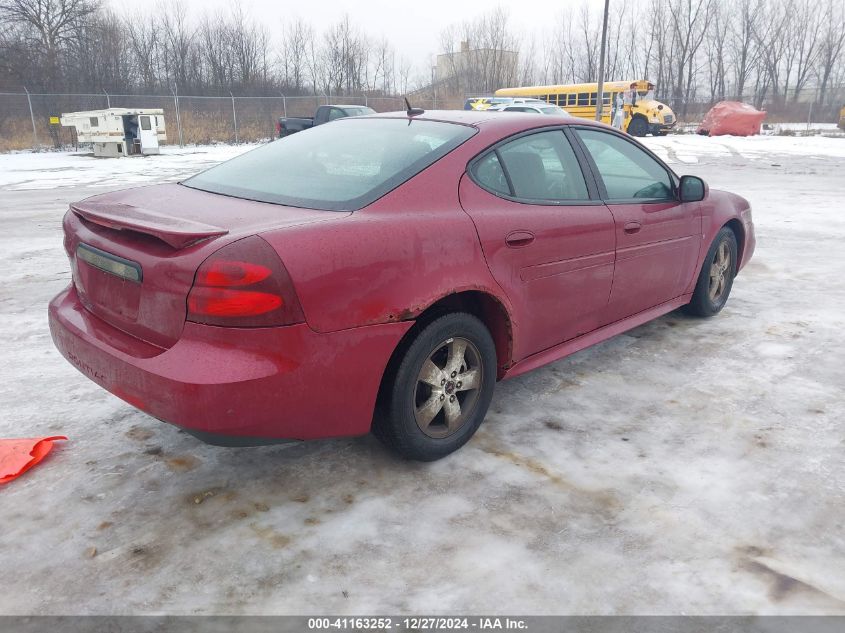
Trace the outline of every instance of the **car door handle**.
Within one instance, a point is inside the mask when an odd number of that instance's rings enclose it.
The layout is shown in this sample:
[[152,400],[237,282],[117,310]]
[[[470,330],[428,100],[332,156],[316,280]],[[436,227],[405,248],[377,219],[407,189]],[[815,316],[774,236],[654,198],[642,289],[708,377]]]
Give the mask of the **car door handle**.
[[519,248],[527,246],[533,242],[535,238],[534,234],[528,231],[518,230],[519,231],[514,231],[508,234],[505,240],[506,246],[513,248]]
[[639,232],[642,227],[641,223],[636,221],[632,221],[624,224],[624,232],[627,234],[633,234]]

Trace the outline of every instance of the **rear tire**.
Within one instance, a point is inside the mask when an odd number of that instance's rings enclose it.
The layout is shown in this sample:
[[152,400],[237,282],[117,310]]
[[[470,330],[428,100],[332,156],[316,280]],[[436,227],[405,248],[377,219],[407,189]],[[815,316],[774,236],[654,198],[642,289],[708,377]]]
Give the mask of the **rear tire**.
[[710,317],[720,312],[726,303],[730,293],[737,268],[737,242],[733,231],[727,227],[723,227],[719,232],[707,252],[696,285],[691,301],[686,307],[686,311],[693,315],[701,317]]
[[649,127],[645,118],[639,115],[635,115],[628,126],[627,131],[630,135],[637,137],[644,137],[647,135]]
[[404,352],[386,386],[383,403],[374,420],[373,432],[383,443],[406,459],[432,461],[450,454],[468,441],[483,421],[492,397],[496,376],[496,355],[494,342],[485,325],[475,316],[465,313],[452,313],[438,318],[422,328]]

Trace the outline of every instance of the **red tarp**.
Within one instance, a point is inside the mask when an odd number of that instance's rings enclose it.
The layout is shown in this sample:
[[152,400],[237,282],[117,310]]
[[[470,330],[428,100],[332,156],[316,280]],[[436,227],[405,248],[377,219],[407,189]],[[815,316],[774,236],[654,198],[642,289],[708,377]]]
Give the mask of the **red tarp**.
[[760,126],[766,115],[766,111],[760,111],[747,104],[731,101],[724,101],[718,103],[709,110],[699,127],[696,133],[709,136],[728,135],[745,136],[756,135],[760,133]]
[[53,441],[60,440],[68,440],[63,435],[43,438],[11,439],[0,439],[0,484],[6,483],[16,478],[40,462],[52,449]]

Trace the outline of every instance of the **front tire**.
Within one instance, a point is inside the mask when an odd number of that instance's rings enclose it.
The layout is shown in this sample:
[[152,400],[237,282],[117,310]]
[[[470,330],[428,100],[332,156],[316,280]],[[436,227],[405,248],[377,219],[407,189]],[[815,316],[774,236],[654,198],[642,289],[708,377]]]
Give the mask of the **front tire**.
[[405,351],[387,387],[386,399],[373,424],[373,432],[383,443],[406,459],[432,461],[446,456],[467,442],[483,421],[490,403],[496,378],[496,359],[495,346],[488,330],[478,318],[466,313],[453,313],[440,317],[423,327]]
[[737,269],[737,240],[732,230],[724,226],[718,233],[705,257],[691,301],[686,307],[687,312],[695,316],[706,317],[714,316],[723,308],[727,301]]
[[644,137],[648,134],[649,126],[645,118],[639,115],[635,115],[628,126],[627,131],[630,135],[637,137]]

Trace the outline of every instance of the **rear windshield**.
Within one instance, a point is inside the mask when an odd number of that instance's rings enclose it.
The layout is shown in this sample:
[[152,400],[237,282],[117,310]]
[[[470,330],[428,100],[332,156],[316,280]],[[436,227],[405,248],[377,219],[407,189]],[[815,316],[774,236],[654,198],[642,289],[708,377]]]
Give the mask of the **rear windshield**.
[[183,182],[188,187],[250,200],[327,210],[355,210],[364,207],[407,180],[461,144],[475,133],[475,128],[449,123],[411,119],[347,118],[303,131],[275,141],[209,169]]

